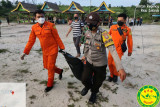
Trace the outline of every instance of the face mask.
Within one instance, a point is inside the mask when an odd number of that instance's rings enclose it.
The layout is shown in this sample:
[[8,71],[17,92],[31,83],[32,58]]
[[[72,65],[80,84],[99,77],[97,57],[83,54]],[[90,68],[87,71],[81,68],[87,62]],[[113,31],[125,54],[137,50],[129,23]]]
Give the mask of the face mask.
[[45,18],[41,18],[41,16],[38,20],[39,25],[40,24],[43,24],[45,22]]
[[124,22],[120,21],[119,21],[116,23],[120,26],[123,26]]
[[79,19],[77,18],[79,17],[74,17],[75,20]]
[[91,31],[93,31],[99,26],[91,24],[87,24],[87,25]]

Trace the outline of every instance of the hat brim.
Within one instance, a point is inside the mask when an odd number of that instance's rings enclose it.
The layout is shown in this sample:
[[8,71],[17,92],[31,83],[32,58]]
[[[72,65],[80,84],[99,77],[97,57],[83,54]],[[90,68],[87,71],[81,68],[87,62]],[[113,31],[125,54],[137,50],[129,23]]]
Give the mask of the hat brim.
[[90,23],[96,25],[94,24],[98,24],[98,21],[96,21],[86,20],[87,23]]

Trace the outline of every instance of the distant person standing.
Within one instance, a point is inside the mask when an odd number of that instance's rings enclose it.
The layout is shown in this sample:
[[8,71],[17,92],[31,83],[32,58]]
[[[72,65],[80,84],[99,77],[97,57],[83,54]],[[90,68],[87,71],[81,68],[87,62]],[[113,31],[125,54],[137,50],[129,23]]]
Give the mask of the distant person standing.
[[1,23],[2,23],[0,19],[0,38],[1,36]]
[[76,48],[77,52],[77,57],[76,55],[77,58],[80,57],[81,54],[80,49],[80,45],[81,35],[84,25],[79,19],[78,21],[78,14],[74,14],[74,17],[75,21],[73,21],[68,32],[67,31],[66,37],[68,37],[68,36],[72,29],[73,29],[73,38],[74,44]]
[[142,16],[140,19],[140,26],[141,26],[143,21]]
[[69,18],[68,19],[68,25],[71,25],[73,21],[71,17]]
[[8,24],[9,25],[10,25],[10,21],[8,16],[7,15],[6,20]]
[[56,24],[56,20],[57,20],[55,15],[53,19],[54,23],[55,24]]
[[137,27],[140,23],[140,18],[138,16],[137,21]]
[[134,19],[132,18],[130,18],[130,21],[129,26],[133,26],[134,24]]
[[109,29],[113,24],[113,20],[112,15],[109,20]]
[[129,26],[129,17],[127,17],[126,21],[126,25]]
[[134,18],[134,27],[136,24],[136,18]]

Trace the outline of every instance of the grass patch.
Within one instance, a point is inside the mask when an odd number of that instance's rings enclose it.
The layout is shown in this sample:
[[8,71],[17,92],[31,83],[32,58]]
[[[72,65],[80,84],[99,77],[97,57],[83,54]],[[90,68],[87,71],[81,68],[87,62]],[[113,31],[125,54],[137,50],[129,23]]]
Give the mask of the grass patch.
[[[47,83],[47,81],[45,80],[41,81],[39,83],[39,84],[43,84],[46,85]],[[58,81],[54,81],[54,84],[58,83],[56,82]],[[39,81],[39,80],[35,80],[38,81]]]
[[74,92],[80,94],[82,92],[76,89]]
[[21,63],[24,65],[28,63],[26,62]]
[[140,76],[138,75],[133,78],[135,78],[144,79]]
[[42,55],[42,49],[40,48],[38,50],[34,50],[39,54]]
[[33,95],[29,97],[31,100],[34,99],[36,99],[36,97],[37,96]]
[[78,88],[74,86],[74,83],[76,82],[68,82],[68,86],[66,86],[70,89],[78,89]]
[[42,84],[46,85],[47,83],[47,81],[45,80],[42,81],[38,83],[41,84]]
[[149,74],[147,73],[145,74],[149,76]]
[[103,84],[103,88],[109,90],[111,90],[111,87],[107,84]]
[[18,80],[16,81],[18,82],[22,82],[24,80],[22,79]]
[[6,64],[2,66],[4,67],[2,68],[9,66]]
[[4,53],[9,52],[7,49],[0,49],[0,53]]
[[33,79],[32,81],[36,82],[40,81],[38,79]]
[[75,107],[75,105],[73,104],[69,105],[67,106],[69,107]]
[[97,99],[98,102],[107,102],[108,104],[109,101],[108,96],[106,97],[103,96],[102,93],[99,92],[97,95],[98,96]]
[[73,94],[70,90],[69,92],[68,90],[69,98],[70,96],[69,101],[72,100],[73,100]]
[[62,69],[65,71],[65,72],[69,70],[69,68],[67,67]]
[[4,74],[0,74],[4,76],[5,75],[7,74],[2,73]]
[[74,102],[78,102],[81,98],[82,97],[78,98],[74,98],[73,93],[74,92],[68,91],[69,97],[70,95],[69,101],[73,100]]
[[128,77],[129,77],[133,76],[129,73],[126,73],[127,78]]
[[130,82],[127,83],[125,88],[127,89],[132,88],[133,89],[139,85],[136,84],[134,85]]
[[26,70],[17,70],[21,73],[29,73],[28,69],[24,69]]
[[86,101],[86,105],[89,107],[101,107],[101,104],[99,103],[103,102],[108,103],[109,101],[108,96],[106,97],[103,96],[101,92],[100,91],[97,95],[97,98],[96,103],[92,104],[92,103]]
[[103,84],[103,88],[107,90],[110,90],[112,93],[117,94],[118,87],[117,87],[113,89],[111,89],[111,87],[107,84]]
[[74,76],[74,75],[70,75],[72,79]]
[[137,48],[140,48],[140,46],[137,46]]
[[111,90],[113,92],[111,93],[117,94],[118,87],[115,88]]
[[113,103],[113,107],[120,107],[118,105],[114,105]]
[[16,59],[12,59],[12,61],[16,61]]
[[31,100],[30,104],[34,104],[33,100],[32,102]]

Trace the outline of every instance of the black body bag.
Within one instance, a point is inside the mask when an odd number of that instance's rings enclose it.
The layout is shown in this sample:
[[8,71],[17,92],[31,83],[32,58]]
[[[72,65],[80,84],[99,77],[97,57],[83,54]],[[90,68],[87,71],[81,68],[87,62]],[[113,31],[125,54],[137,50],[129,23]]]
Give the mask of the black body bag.
[[63,54],[71,70],[73,74],[77,79],[81,81],[83,70],[84,65],[82,61],[78,58],[74,57],[70,54],[62,50],[58,51]]

